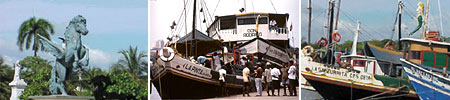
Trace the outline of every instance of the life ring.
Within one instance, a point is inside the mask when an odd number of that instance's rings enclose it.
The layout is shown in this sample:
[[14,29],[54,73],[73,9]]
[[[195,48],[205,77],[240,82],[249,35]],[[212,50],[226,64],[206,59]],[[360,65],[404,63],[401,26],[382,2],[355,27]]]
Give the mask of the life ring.
[[[338,32],[334,32],[333,34],[332,32],[333,39],[332,37],[333,41],[339,42],[341,40],[341,36]],[[337,35],[337,39],[336,37]]]
[[395,45],[389,41],[389,42],[385,44],[384,49],[388,49],[389,45],[391,46],[391,50],[394,50],[395,49]]
[[[327,45],[328,41],[326,39],[322,37],[322,39],[321,37],[318,41],[318,45],[322,47],[325,47]],[[321,42],[324,41],[323,43]]]
[[[168,47],[163,47],[158,53],[160,54],[158,54],[160,59],[166,62],[173,60],[173,59],[175,56],[174,50],[172,48]],[[164,56],[164,50],[168,50],[167,51],[169,54],[169,56]]]
[[307,45],[309,46],[305,46],[302,50],[302,53],[307,56],[311,55],[314,50],[311,46]]
[[338,64],[342,65],[342,62],[340,60],[340,56],[342,56],[342,53],[338,53],[336,57],[336,60]]

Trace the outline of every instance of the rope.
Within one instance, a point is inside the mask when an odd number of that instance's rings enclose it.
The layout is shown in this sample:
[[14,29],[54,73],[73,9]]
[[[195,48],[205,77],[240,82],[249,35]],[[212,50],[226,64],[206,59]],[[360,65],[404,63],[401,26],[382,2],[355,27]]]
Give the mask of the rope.
[[218,0],[218,1],[214,10],[213,15],[214,15],[216,10],[217,10],[218,5],[220,2],[220,0]]
[[[206,8],[206,12],[208,13],[205,13],[209,15],[209,17],[210,21],[209,19],[210,22],[214,20],[211,19],[213,18],[211,14],[210,13],[205,1],[203,0],[202,0],[203,2],[202,3],[205,8]],[[208,23],[208,20],[207,21]]]
[[273,0],[270,0],[271,3],[273,8],[277,14],[277,11],[272,1]]

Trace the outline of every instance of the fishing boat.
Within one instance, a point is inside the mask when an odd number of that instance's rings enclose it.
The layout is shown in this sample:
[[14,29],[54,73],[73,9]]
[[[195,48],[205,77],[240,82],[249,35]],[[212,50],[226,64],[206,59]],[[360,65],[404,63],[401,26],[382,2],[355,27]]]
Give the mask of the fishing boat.
[[[289,14],[266,13],[258,12],[248,12],[244,13],[232,15],[216,16],[216,18],[208,28],[207,33],[209,37],[223,41],[222,43],[230,50],[236,50],[243,51],[247,53],[257,57],[257,61],[261,61],[264,57],[268,61],[278,66],[282,66],[282,63],[288,63],[289,58],[296,58],[294,57],[290,57],[287,50],[292,47],[289,46],[289,36],[288,38],[289,31],[288,24]],[[276,28],[270,28],[269,22],[273,20],[276,22]]]
[[[404,56],[400,60],[406,73],[407,73],[411,83],[421,99],[428,100],[441,100],[450,99],[450,79],[448,76],[449,57],[449,53],[450,43],[445,42],[441,39],[441,35],[439,31],[432,31],[427,28],[430,1],[428,0],[426,6],[428,9],[424,10],[424,4],[421,2],[418,3],[419,6],[418,11],[419,24],[416,30],[410,33],[412,34],[416,32],[419,28],[423,28],[422,38],[418,39],[412,38],[405,38],[399,39],[404,45]],[[420,27],[422,23],[421,17],[424,16],[424,27]]]
[[[314,89],[321,95],[326,99],[343,99],[341,100],[364,99],[387,98],[391,99],[395,98],[400,99],[417,99],[417,96],[414,90],[411,90],[407,84],[408,82],[404,80],[390,77],[385,75],[382,71],[379,65],[377,60],[373,57],[362,55],[358,55],[356,52],[356,48],[359,31],[359,21],[358,23],[358,27],[355,33],[352,48],[352,53],[349,55],[338,55],[336,59],[339,66],[332,66],[325,64],[312,61],[315,60],[309,56],[305,56],[301,59],[303,68],[301,74]],[[343,61],[338,60],[343,58]]]
[[[212,67],[207,67],[206,65],[213,66],[210,56],[215,52],[224,57],[220,58],[223,62],[222,67],[226,67],[227,73],[225,78],[226,82],[227,93],[230,95],[242,93],[243,84],[242,69],[244,68],[240,58],[246,56],[255,66],[257,61],[264,61],[271,62],[275,65],[281,66],[289,61],[292,56],[287,53],[287,49],[290,48],[289,43],[287,23],[289,14],[262,13],[260,12],[247,12],[244,10],[239,14],[220,16],[216,16],[214,20],[208,27],[205,34],[195,28],[196,18],[195,14],[196,12],[196,0],[194,0],[193,30],[189,33],[173,42],[168,42],[167,45],[157,52],[157,58],[151,69],[151,82],[157,89],[162,99],[202,99],[220,96],[220,91],[219,74],[218,70]],[[200,64],[197,60],[200,56],[205,56],[211,63]],[[269,23],[272,19],[276,21],[277,28],[269,29]],[[251,78],[251,84],[254,84],[253,78]],[[227,67],[234,66],[231,68]]]
[[450,98],[450,79],[448,76],[448,64],[449,59],[448,48],[450,47],[450,43],[411,38],[402,38],[401,40],[405,45],[407,54],[402,58],[400,60],[406,73],[408,74],[410,81],[414,88],[417,92],[421,99],[428,100],[442,100]]

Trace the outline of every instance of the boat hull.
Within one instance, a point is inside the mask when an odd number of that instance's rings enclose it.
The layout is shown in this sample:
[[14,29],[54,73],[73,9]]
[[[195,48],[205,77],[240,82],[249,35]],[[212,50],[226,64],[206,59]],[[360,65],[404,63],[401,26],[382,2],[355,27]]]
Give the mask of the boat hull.
[[[153,83],[157,89],[163,100],[164,99],[200,99],[216,97],[220,96],[220,88],[221,90],[219,83],[215,84],[200,82],[196,80],[191,79],[186,76],[181,76],[176,73],[168,71],[166,71],[164,76],[159,79],[154,79]],[[228,84],[227,89],[227,90],[229,94],[237,94],[242,93],[242,88],[236,87],[232,87]]]
[[408,75],[409,79],[415,90],[421,99],[426,100],[446,100],[450,99],[450,91],[448,88],[449,84],[448,83],[449,81],[440,75],[438,75],[422,67],[410,62],[403,59],[401,59],[401,61],[404,67],[403,67],[405,71]]
[[[191,62],[177,56],[173,60],[165,62],[160,59],[158,59],[157,63],[153,67],[151,72],[152,76],[151,82],[155,85],[162,99],[200,99],[207,98],[216,97],[220,96],[220,91],[221,87],[218,79],[219,77],[219,73],[210,69]],[[242,93],[243,84],[242,77],[229,74],[227,74],[225,78],[227,81],[226,85],[228,94],[235,94]]]
[[[377,94],[390,90],[383,90],[383,88],[375,88],[372,86],[356,84],[349,83],[341,81],[331,79],[321,78],[320,76],[304,74],[302,73],[303,77],[313,86],[320,95],[326,99],[333,100],[348,100],[359,99]],[[404,100],[402,99],[409,100],[414,100],[419,99],[412,94],[407,94],[409,95],[392,98],[385,98],[388,99],[395,99]],[[398,94],[401,94],[401,92],[390,92],[387,94],[376,97],[380,97],[391,96]]]

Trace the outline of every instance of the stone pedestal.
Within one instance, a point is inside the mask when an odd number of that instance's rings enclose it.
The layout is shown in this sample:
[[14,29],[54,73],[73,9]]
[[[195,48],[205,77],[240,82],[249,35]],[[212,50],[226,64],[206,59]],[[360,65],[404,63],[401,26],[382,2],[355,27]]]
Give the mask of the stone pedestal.
[[95,100],[94,97],[90,96],[77,96],[61,95],[50,95],[48,96],[30,96],[29,99],[34,100]]
[[23,79],[19,79],[21,80],[13,80],[10,84],[9,82],[9,86],[11,86],[11,95],[10,100],[20,100],[19,97],[25,89],[26,85],[27,87],[27,83],[25,83]]
[[10,100],[20,100],[19,97],[25,89],[25,88],[27,85],[23,79],[22,80],[20,76],[21,67],[19,63],[19,62],[18,60],[14,66],[15,70],[13,81],[8,85],[11,87],[11,95]]

